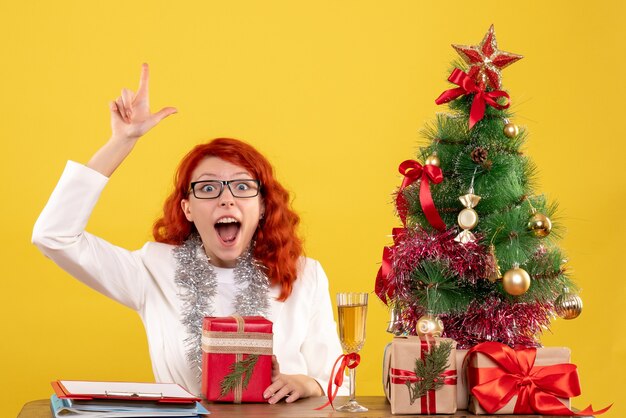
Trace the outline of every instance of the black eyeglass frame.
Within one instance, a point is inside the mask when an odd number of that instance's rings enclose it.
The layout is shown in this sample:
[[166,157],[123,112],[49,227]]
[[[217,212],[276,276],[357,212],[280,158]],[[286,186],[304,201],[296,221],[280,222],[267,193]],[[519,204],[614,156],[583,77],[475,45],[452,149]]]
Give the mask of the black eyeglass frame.
[[[205,200],[210,200],[219,198],[223,194],[225,187],[223,186],[227,186],[232,196],[236,198],[250,198],[257,197],[261,190],[261,184],[260,180],[248,179],[235,179],[231,180],[203,180],[192,182],[190,184],[190,191],[194,196],[195,198]],[[256,183],[257,187],[257,194],[250,196],[236,196],[232,189],[230,187],[230,183],[234,183],[237,182],[252,182]],[[195,192],[195,185],[202,183],[215,183],[220,184],[220,190],[217,196],[213,197],[198,197]]]

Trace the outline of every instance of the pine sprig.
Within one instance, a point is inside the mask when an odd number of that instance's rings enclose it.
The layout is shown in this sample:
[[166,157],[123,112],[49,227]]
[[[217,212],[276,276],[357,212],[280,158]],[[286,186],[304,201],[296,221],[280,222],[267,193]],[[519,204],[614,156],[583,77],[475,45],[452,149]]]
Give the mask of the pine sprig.
[[242,388],[245,389],[248,384],[255,366],[259,357],[258,355],[249,355],[248,357],[238,362],[233,363],[229,370],[229,374],[226,375],[220,384],[221,390],[220,398],[226,395],[235,388],[240,381],[242,381]]
[[437,390],[443,386],[444,382],[444,378],[442,375],[449,366],[448,362],[452,347],[452,342],[445,341],[436,346],[434,346],[425,354],[423,359],[416,359],[414,371],[418,380],[413,383],[407,380],[406,384],[409,391],[410,401],[411,405],[419,398],[425,395],[431,390]]

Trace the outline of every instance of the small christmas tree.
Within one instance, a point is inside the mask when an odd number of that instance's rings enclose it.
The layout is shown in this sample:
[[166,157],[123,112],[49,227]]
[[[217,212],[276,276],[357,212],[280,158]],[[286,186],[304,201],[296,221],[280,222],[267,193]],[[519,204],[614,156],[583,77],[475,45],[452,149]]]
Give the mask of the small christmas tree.
[[528,133],[510,122],[509,96],[501,87],[501,70],[523,57],[498,50],[493,25],[478,46],[452,45],[464,61],[457,63],[448,80],[457,87],[443,92],[435,103],[448,103],[451,112],[437,115],[436,120],[422,131],[430,142],[419,150],[418,161],[409,160],[402,163],[399,169],[404,178],[396,197],[397,211],[404,227],[393,229],[394,246],[384,249],[383,262],[376,281],[376,294],[393,309],[389,331],[398,334],[442,334],[457,341],[461,349],[486,341],[496,341],[512,346],[539,347],[538,337],[556,314],[569,319],[577,317],[582,308],[582,303],[568,274],[564,254],[555,244],[560,226],[551,222],[558,207],[536,192],[533,180],[535,165],[521,150]]

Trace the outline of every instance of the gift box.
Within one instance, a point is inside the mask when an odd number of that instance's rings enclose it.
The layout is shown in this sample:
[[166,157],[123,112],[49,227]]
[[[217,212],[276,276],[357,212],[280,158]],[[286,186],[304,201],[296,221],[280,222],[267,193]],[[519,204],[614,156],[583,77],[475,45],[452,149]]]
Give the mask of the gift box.
[[264,390],[271,384],[272,368],[272,346],[273,342],[272,323],[263,317],[254,316],[248,317],[232,316],[230,317],[205,317],[203,323],[202,346],[202,393],[208,400],[239,403],[244,402],[265,402],[263,395]]
[[[383,370],[383,382],[387,398],[391,405],[391,414],[448,414],[453,413],[457,410],[456,375],[456,342],[450,339],[426,337],[408,336],[410,337],[395,337],[385,350]],[[433,385],[428,382],[437,383],[436,389],[427,389]]]
[[478,344],[469,351],[466,365],[468,384],[470,393],[469,410],[475,414],[526,414],[569,415],[571,397],[580,395],[580,390],[576,366],[570,363],[570,349],[557,347],[540,348],[513,349],[503,344],[492,342]]

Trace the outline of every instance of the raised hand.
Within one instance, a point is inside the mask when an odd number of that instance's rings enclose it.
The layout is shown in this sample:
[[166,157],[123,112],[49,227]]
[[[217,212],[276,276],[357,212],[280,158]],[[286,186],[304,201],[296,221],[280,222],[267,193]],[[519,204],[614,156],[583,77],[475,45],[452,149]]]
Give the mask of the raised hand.
[[138,89],[136,93],[126,88],[122,89],[121,96],[114,101],[110,103],[111,119],[112,137],[124,140],[135,140],[142,136],[166,117],[177,112],[177,109],[173,107],[165,107],[155,113],[150,113],[149,100],[149,69],[148,64],[144,63],[142,67],[141,75]]
[[166,107],[155,113],[150,113],[149,100],[149,70],[148,65],[143,63],[139,87],[137,93],[127,89],[123,89],[121,95],[117,100],[110,103],[112,135],[108,142],[97,151],[86,165],[108,177],[111,175],[130,153],[139,138],[155,126],[163,119],[178,111],[173,107]]

